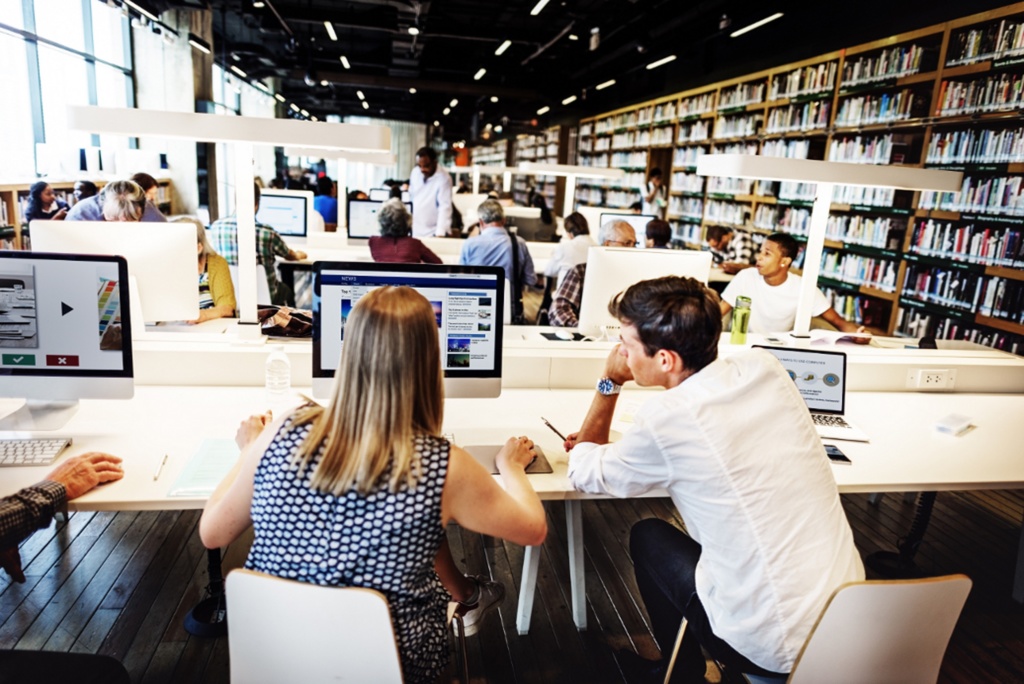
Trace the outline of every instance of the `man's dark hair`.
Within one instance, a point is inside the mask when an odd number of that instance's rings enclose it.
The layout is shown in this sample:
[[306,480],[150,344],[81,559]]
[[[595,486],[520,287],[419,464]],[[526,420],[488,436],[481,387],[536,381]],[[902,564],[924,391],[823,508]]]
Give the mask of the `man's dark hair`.
[[316,185],[316,193],[314,194],[328,196],[332,193],[334,185],[332,179],[325,175],[317,178]]
[[651,169],[649,174],[649,178],[662,177],[662,171],[659,167],[655,167]]
[[776,244],[779,248],[783,256],[795,260],[799,252],[799,246],[797,242],[791,235],[784,233],[773,233],[765,239]]
[[144,192],[148,192],[152,188],[158,186],[158,181],[152,176],[142,171],[131,176],[130,179],[140,186]]
[[589,225],[586,218],[578,212],[574,212],[565,217],[564,222],[564,228],[572,237],[589,234]]
[[726,235],[733,232],[731,228],[719,225],[709,225],[706,229],[705,239],[708,241],[719,241]]
[[660,247],[667,246],[671,238],[671,227],[667,222],[659,219],[655,219],[647,222],[645,233],[647,239],[652,240],[655,246]]
[[669,276],[636,283],[614,297],[609,304],[609,313],[623,323],[634,326],[648,356],[652,356],[660,349],[677,352],[688,371],[697,372],[716,359],[721,332],[721,311],[717,294],[694,278]]
[[436,150],[430,147],[425,146],[416,151],[415,158],[424,157],[429,159],[434,162],[436,162],[438,157]]
[[258,207],[261,197],[261,189],[259,183],[254,182],[254,199],[255,203]]

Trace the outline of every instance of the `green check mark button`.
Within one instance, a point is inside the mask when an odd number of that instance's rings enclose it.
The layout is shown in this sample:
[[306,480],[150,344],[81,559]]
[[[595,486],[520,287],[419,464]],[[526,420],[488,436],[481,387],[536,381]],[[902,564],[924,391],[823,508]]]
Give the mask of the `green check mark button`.
[[36,366],[36,357],[32,354],[3,354],[0,358],[3,365],[16,366]]

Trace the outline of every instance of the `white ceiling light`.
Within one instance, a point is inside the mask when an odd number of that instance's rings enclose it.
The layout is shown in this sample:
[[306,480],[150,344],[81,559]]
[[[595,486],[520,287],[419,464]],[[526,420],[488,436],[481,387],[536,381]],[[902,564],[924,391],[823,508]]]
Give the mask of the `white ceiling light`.
[[273,96],[278,100],[278,101],[283,103],[286,101],[285,100],[284,96],[279,93],[278,93]]
[[415,87],[411,87],[410,89],[409,87],[409,93],[412,94],[416,94],[417,90]]
[[577,97],[573,95],[562,100],[562,104],[564,105],[568,105],[576,101]]
[[449,107],[445,107],[443,111],[443,115],[448,116],[446,115],[450,114],[451,110]]
[[458,102],[458,100],[453,98],[449,103],[449,107],[453,108],[457,106]]
[[615,85],[616,81],[615,79],[611,79],[596,86],[596,90],[600,91],[613,85]]
[[531,16],[537,16],[545,7],[547,5],[549,0],[539,0],[536,4],[532,9],[530,13]]
[[255,81],[254,84],[257,87],[261,90],[269,94],[270,90],[268,86],[262,82],[260,81]]
[[310,119],[315,122],[319,120],[318,119],[315,115],[313,116],[311,116]]
[[346,56],[343,55],[339,58],[341,63],[346,70],[351,69],[350,64],[346,57]]
[[507,39],[503,41],[495,51],[494,55],[498,56],[502,55],[511,45],[511,41]]
[[486,69],[482,67],[474,74],[474,80],[480,80],[486,73]]
[[490,102],[493,103],[497,103],[499,102],[499,98],[496,96],[491,96],[490,98]]
[[362,101],[362,107],[365,109],[369,109],[369,104],[365,101],[366,100]]
[[494,127],[495,134],[496,133],[500,134],[503,130],[502,124],[501,126],[500,124]]
[[242,78],[247,78],[247,74],[236,66],[232,65],[230,68],[232,72],[233,72]]
[[357,97],[361,100],[365,100],[365,98],[364,94],[361,90],[357,90],[356,93]]
[[578,41],[579,37],[575,34],[568,34],[568,39],[572,41]]
[[408,33],[413,36],[418,36],[420,33],[420,29],[417,24],[413,24],[408,27]]
[[783,13],[779,12],[735,31],[729,35],[734,38],[756,29],[783,16]]
[[302,115],[308,118],[309,117],[309,113],[308,110],[304,109],[302,109],[300,110]]
[[537,115],[541,115],[545,114],[550,111],[550,107],[548,106],[544,106],[537,110]]
[[265,2],[262,0],[253,0],[252,7],[255,9],[261,9],[265,7]]
[[673,61],[677,58],[676,55],[670,55],[666,57],[651,63],[646,66],[646,70],[651,70]]
[[328,81],[326,80],[321,80],[320,82],[320,86],[325,87],[329,85]]
[[325,21],[324,24],[326,30],[329,36],[332,41],[338,41],[337,35],[334,28],[332,23],[329,21]]
[[296,112],[300,112],[300,108],[294,103],[292,103],[289,105],[292,110]]
[[205,54],[211,54],[210,48],[206,42],[190,33],[189,35],[188,43],[194,48]]
[[440,122],[437,120],[436,119],[433,123],[434,127],[438,127],[440,126]]

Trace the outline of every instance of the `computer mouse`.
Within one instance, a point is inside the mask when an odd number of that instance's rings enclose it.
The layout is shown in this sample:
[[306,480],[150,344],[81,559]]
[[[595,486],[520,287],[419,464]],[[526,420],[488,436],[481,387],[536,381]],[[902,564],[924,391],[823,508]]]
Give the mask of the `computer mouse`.
[[571,341],[575,339],[573,333],[564,330],[560,330],[555,332],[556,337],[561,340]]

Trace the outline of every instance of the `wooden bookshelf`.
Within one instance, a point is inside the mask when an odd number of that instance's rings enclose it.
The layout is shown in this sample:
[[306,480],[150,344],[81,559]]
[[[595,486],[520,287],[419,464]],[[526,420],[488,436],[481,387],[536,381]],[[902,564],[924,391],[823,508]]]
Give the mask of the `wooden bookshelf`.
[[[551,164],[565,163],[566,159],[565,147],[560,144],[562,132],[561,126],[555,126],[536,134],[524,134],[516,137],[513,150],[513,167],[524,161]],[[564,179],[548,175],[514,175],[513,180],[513,198],[519,204],[527,206],[530,188],[544,196],[548,208],[561,212],[561,199],[564,192]]]
[[[820,282],[841,314],[856,321],[865,320],[885,333],[918,337],[928,332],[943,337],[966,339],[1024,354],[1024,1],[1006,7],[923,28],[621,108],[579,121],[579,163],[626,170],[625,191],[597,183],[578,187],[578,202],[617,208],[635,201],[651,167],[662,167],[669,186],[668,216],[677,248],[700,246],[708,225],[725,225],[750,232],[756,243],[771,231],[791,232],[799,241],[806,233],[812,205],[804,187],[785,183],[741,183],[734,179],[699,178],[694,173],[698,156],[726,152],[963,170],[966,196],[839,187],[832,201],[824,258],[829,260]],[[657,126],[674,129],[671,147],[644,142],[639,133]],[[962,289],[967,281],[975,285],[980,300]],[[933,224],[925,246],[922,225]]]

